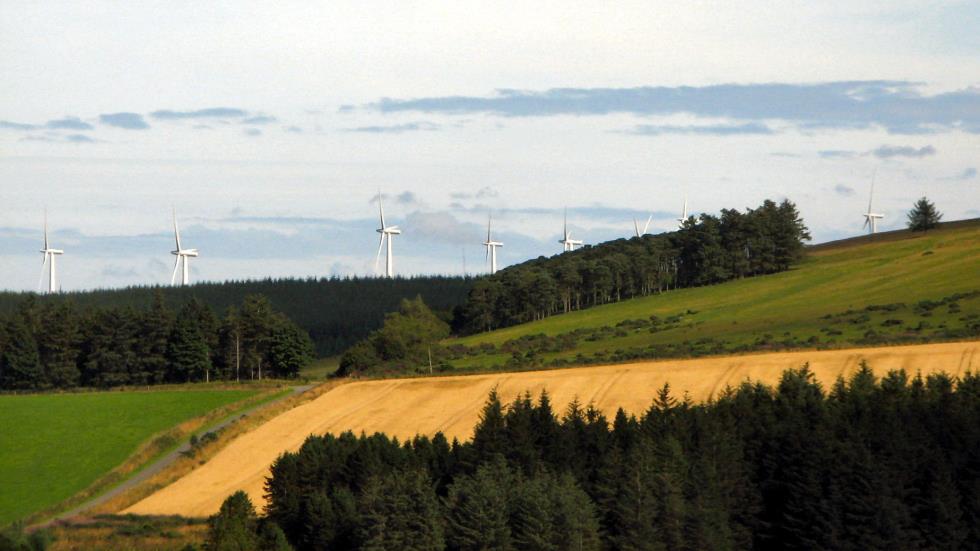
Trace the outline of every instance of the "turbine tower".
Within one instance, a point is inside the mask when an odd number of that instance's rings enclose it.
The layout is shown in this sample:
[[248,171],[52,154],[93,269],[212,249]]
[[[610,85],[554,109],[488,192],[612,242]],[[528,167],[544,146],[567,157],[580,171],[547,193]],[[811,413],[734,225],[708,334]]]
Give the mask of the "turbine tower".
[[491,231],[492,215],[488,215],[488,228],[487,239],[483,244],[486,248],[486,256],[490,263],[490,274],[494,274],[497,270],[497,248],[503,246],[503,242],[493,241]]
[[571,234],[567,227],[567,207],[565,211],[563,227],[563,239],[557,241],[562,244],[564,252],[574,251],[576,246],[580,246],[583,245],[583,241],[579,240],[575,240],[571,238]]
[[865,220],[863,228],[870,228],[870,234],[875,234],[877,231],[877,220],[882,219],[885,215],[878,213],[872,213],[872,205],[874,184],[876,173],[876,171],[872,179],[869,201],[868,210],[863,216]]
[[49,246],[47,227],[47,216],[45,210],[44,223],[44,237],[43,248],[39,251],[43,253],[41,276],[38,288],[41,289],[46,265],[48,270],[48,287],[47,294],[57,293],[59,289],[57,284],[56,257],[63,254],[63,250],[54,249]]
[[176,250],[170,252],[176,257],[171,284],[175,285],[178,269],[182,267],[182,272],[181,285],[189,285],[189,258],[199,256],[198,249],[183,249],[181,244],[177,219],[175,209],[173,211],[173,218],[176,246]]
[[687,195],[685,195],[684,202],[683,212],[680,218],[676,219],[679,223],[679,227],[683,228],[682,227],[689,217],[688,210],[688,202]]
[[638,223],[635,217],[633,219],[634,225],[635,237],[639,238],[646,234],[647,234],[650,223],[652,219],[652,214],[651,214],[645,224],[642,233],[639,228]]
[[383,207],[382,196],[379,190],[378,197],[381,223],[380,228],[376,230],[380,235],[379,248],[377,253],[375,270],[377,271],[379,261],[382,250],[387,242],[385,275],[388,279],[393,277],[393,265],[392,242],[393,236],[401,233],[401,230],[396,226],[387,226],[385,222]]

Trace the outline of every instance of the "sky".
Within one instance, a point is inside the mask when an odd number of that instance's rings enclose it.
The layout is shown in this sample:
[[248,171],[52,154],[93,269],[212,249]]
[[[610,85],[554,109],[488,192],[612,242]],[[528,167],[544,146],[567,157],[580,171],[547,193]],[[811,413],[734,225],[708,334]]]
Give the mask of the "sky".
[[395,271],[398,275],[484,273],[488,268],[483,246],[491,211],[500,266],[559,252],[565,210],[572,237],[592,244],[632,235],[634,217],[655,233],[674,229],[686,197],[693,213],[755,207],[765,199],[794,201],[817,242],[860,234],[873,179],[875,211],[884,214],[879,229],[904,228],[905,214],[918,197],[928,196],[948,220],[980,217],[980,3],[970,0],[667,2],[199,2],[0,2],[0,289],[37,290],[41,274],[42,229],[46,210],[51,246],[66,250],[58,262],[60,286],[69,290],[171,283],[174,210],[179,218],[183,244],[201,251],[191,262],[191,280],[377,275],[378,193],[383,197],[386,219],[404,231],[394,241]]

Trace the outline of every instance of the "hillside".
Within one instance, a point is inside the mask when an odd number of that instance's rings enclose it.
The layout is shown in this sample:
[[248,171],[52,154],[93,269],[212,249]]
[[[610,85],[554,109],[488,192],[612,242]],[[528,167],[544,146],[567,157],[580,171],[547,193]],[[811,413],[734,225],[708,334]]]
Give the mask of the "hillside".
[[[257,390],[163,390],[98,393],[12,395],[0,395],[0,431],[3,435],[3,452],[0,456],[0,511],[0,526],[34,512],[48,508],[81,491],[113,469],[118,467],[152,436],[168,431],[178,434],[171,427],[257,395]],[[177,444],[172,435],[166,448]]]
[[518,368],[575,363],[597,363],[644,358],[680,357],[768,350],[844,347],[976,338],[980,330],[980,221],[975,220],[945,224],[939,229],[922,235],[900,230],[811,247],[807,259],[789,271],[701,287],[680,289],[560,315],[533,322],[445,342],[454,351],[448,364],[457,368]]
[[971,342],[867,349],[781,353],[639,363],[530,372],[365,381],[339,385],[314,400],[286,412],[230,443],[200,468],[126,509],[122,513],[204,516],[214,513],[228,494],[243,488],[257,505],[264,503],[263,485],[271,464],[282,452],[296,450],[310,434],[377,431],[402,439],[441,431],[449,438],[469,439],[489,392],[495,388],[506,403],[528,390],[535,395],[547,388],[555,411],[562,412],[574,398],[584,405],[590,403],[611,417],[618,407],[637,415],[649,408],[656,391],[669,382],[676,396],[687,395],[696,402],[718,394],[728,385],[735,386],[748,379],[774,385],[785,370],[808,362],[818,381],[826,388],[839,376],[850,376],[864,359],[879,377],[890,370],[905,369],[912,375],[945,372],[955,376],[980,367],[980,343]]

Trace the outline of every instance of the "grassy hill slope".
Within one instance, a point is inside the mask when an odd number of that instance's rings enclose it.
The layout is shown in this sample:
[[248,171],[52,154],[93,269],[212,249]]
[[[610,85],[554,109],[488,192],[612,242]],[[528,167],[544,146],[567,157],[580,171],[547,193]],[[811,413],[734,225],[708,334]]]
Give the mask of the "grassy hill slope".
[[254,395],[253,390],[163,390],[165,391],[61,394],[0,395],[0,433],[2,440],[0,453],[0,526],[56,504],[82,490],[120,464],[152,436],[190,419]]
[[925,234],[898,231],[813,247],[804,263],[787,272],[741,280],[708,287],[683,289],[552,317],[548,319],[446,342],[469,347],[450,362],[456,367],[531,367],[550,364],[581,363],[794,348],[820,348],[972,338],[980,333],[980,220],[952,223]]

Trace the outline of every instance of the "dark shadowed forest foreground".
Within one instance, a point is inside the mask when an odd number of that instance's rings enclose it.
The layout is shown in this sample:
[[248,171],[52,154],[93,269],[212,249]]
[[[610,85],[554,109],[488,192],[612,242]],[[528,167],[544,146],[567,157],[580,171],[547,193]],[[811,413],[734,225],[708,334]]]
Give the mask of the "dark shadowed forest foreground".
[[244,492],[231,496],[209,523],[208,548],[264,549],[293,547],[297,549],[861,549],[976,549],[980,543],[980,376],[969,373],[959,380],[942,375],[910,378],[905,372],[892,372],[879,381],[865,365],[850,379],[823,390],[806,367],[786,372],[776,388],[746,383],[703,405],[673,396],[665,386],[639,419],[620,412],[611,421],[590,406],[573,403],[562,413],[552,411],[547,395],[521,396],[506,407],[494,392],[488,399],[472,442],[449,442],[440,434],[401,443],[382,434],[311,436],[297,452],[284,454],[274,464],[267,484],[268,508],[259,518]]

